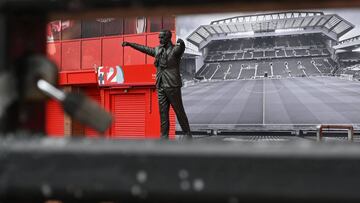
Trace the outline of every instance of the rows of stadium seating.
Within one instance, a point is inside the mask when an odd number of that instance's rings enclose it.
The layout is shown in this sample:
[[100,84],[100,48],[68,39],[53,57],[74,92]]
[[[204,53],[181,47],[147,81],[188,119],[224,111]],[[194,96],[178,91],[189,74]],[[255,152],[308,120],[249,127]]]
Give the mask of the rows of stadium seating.
[[360,80],[360,61],[354,61],[350,62],[351,61],[347,62],[343,62],[339,65],[343,68],[337,70],[336,75],[338,75],[345,74],[354,76],[353,77],[353,79]]
[[326,48],[324,37],[318,34],[309,35],[261,37],[240,39],[219,40],[211,42],[208,48],[208,54],[204,60],[204,66],[197,72],[196,76],[200,78],[217,80],[230,79],[246,79],[264,77],[295,77],[310,76],[329,75],[336,64],[330,58],[330,53]]
[[300,38],[297,36],[280,36],[268,37],[270,36],[265,37],[249,38],[237,39],[219,40],[211,42],[208,47],[210,53],[222,52],[227,51],[233,52],[250,49],[272,49],[277,48],[300,47],[307,47],[324,48],[325,46],[322,39],[319,35],[305,35]]
[[328,62],[333,60],[330,59],[314,59],[315,64],[318,69],[324,74],[330,74],[332,69],[333,67],[335,67]]
[[289,77],[312,76],[329,75],[333,69],[332,60],[329,58],[291,58],[287,59],[267,60],[262,60],[261,62],[257,62],[249,60],[221,62],[222,63],[205,63],[203,67],[198,71],[196,77],[204,79],[249,79],[254,78],[263,77],[267,74],[267,77]]
[[297,57],[311,56],[315,57],[316,56],[329,56],[329,51],[325,49],[285,49],[287,50],[281,49],[278,49],[274,50],[259,50],[251,51],[249,50],[244,52],[230,53],[222,53],[210,54],[205,58],[205,62],[211,62],[228,61],[232,60],[253,59],[257,59],[276,58]]

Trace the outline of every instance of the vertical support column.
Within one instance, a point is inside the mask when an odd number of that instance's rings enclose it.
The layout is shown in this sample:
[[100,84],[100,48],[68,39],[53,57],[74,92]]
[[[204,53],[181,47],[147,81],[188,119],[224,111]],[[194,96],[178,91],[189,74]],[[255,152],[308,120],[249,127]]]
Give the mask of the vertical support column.
[[348,129],[348,140],[352,142],[353,140],[354,131],[352,127],[351,129]]
[[[36,133],[45,133],[45,101],[41,100],[30,100],[25,97],[26,82],[32,69],[21,63],[27,56],[36,55],[36,54],[45,55],[46,51],[46,14],[36,11],[24,11],[20,10],[9,12],[2,10],[4,12],[0,14],[0,25],[1,29],[0,40],[0,75],[11,74],[13,78],[11,82],[15,84],[13,85],[7,84],[5,88],[13,93],[17,93],[17,97],[10,101],[11,103],[7,106],[3,107],[0,117],[0,132],[15,132],[20,129]],[[9,92],[3,92],[1,96],[3,98],[8,98]]]
[[320,124],[318,127],[317,125],[317,131],[316,136],[317,134],[317,141],[321,141],[322,137],[322,129]]
[[[71,132],[73,131],[72,120],[70,116],[65,113],[64,114],[64,136],[70,136],[74,133]],[[65,86],[67,87],[63,87],[63,91],[67,93],[70,93],[72,91],[72,87],[70,86]]]
[[6,17],[3,13],[0,13],[0,30],[1,28],[0,37],[0,75],[7,67],[6,68],[7,59],[6,53],[7,47],[7,39],[6,41],[7,35]]

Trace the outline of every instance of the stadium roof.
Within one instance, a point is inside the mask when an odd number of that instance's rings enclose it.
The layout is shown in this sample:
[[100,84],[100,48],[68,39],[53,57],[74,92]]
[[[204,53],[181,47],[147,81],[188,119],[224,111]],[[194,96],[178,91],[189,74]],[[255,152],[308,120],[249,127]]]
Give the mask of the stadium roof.
[[340,44],[348,43],[356,41],[360,41],[360,35],[359,35],[357,36],[356,36],[342,40],[343,41],[339,41],[339,45]]
[[360,47],[360,35],[359,35],[340,41],[336,46],[332,47],[337,50],[345,50],[349,51],[357,49]]
[[277,30],[284,30],[314,28],[326,29],[325,31],[334,33],[337,39],[349,31],[355,26],[352,24],[335,14],[326,15],[322,12],[279,12],[277,13],[273,13],[239,16],[214,21],[209,25],[203,25],[199,27],[192,33],[188,36],[187,40],[198,47],[203,43],[209,41],[214,37],[225,36],[231,34],[237,34],[253,32],[254,33],[274,32]]

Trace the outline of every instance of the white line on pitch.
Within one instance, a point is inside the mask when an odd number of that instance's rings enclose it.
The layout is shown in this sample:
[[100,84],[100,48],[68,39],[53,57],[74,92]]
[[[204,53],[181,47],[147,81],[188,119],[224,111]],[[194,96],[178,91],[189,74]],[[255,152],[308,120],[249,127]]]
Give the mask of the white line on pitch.
[[[189,125],[200,126],[212,126],[216,125],[220,126],[221,125],[226,126],[230,125],[234,126],[263,126],[261,125],[268,126],[284,125],[289,126],[309,126],[322,125],[320,124],[264,124],[258,123],[260,124],[191,124]],[[325,125],[360,125],[360,123],[350,123],[352,124],[346,123],[331,123],[327,124],[322,124]]]
[[266,100],[265,85],[265,80],[263,80],[263,125],[265,125],[265,110],[266,112],[265,105]]

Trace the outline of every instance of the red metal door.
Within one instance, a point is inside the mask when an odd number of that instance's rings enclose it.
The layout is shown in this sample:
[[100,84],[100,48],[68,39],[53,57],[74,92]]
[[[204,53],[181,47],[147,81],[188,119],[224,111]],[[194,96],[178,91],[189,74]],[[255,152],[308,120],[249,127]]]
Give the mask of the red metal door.
[[112,95],[111,100],[111,106],[113,115],[115,120],[113,124],[111,135],[115,138],[145,138],[145,117],[146,109],[145,94],[132,94],[116,94]]
[[63,109],[59,103],[53,100],[51,100],[47,102],[46,107],[46,133],[50,136],[64,136],[64,114]]

